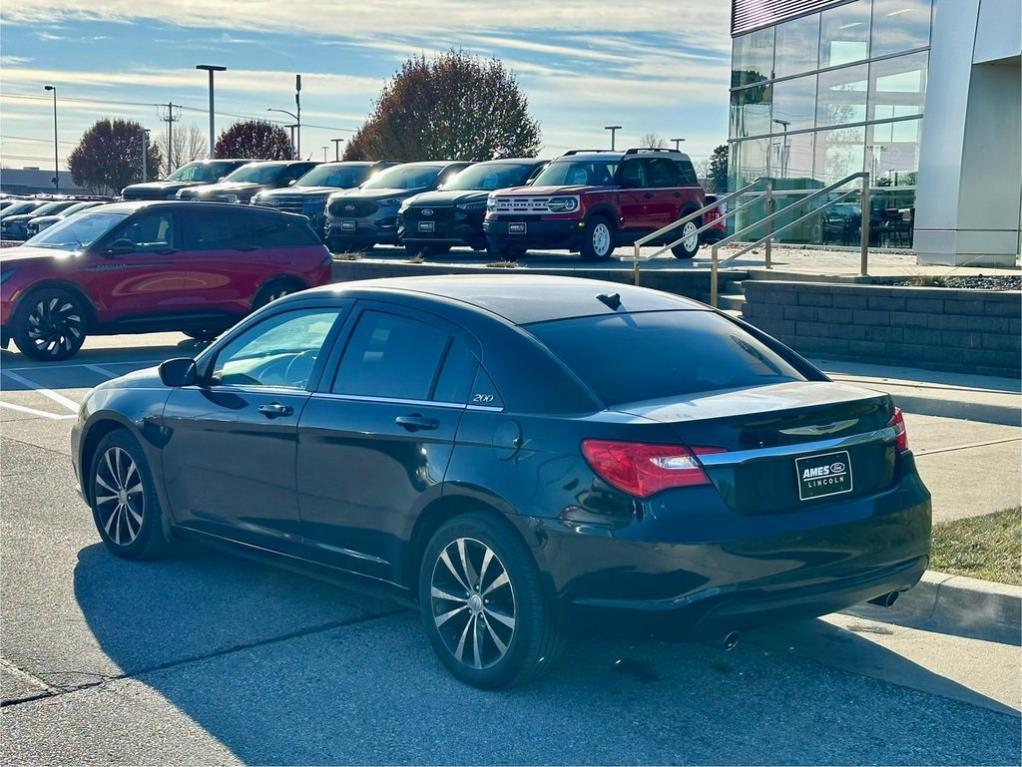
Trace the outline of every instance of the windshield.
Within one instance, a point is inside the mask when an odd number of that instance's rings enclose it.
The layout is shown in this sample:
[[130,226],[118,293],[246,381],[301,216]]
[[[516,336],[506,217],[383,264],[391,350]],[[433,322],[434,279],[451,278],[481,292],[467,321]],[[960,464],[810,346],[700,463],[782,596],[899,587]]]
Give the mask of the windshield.
[[61,213],[66,216],[89,207],[94,207],[98,204],[95,202],[80,202],[70,206]]
[[439,174],[442,166],[432,165],[403,165],[390,168],[379,173],[363,185],[363,189],[405,189],[428,188],[434,185]]
[[523,185],[535,168],[535,164],[513,164],[501,162],[502,163],[481,163],[467,168],[459,173],[449,182],[444,186],[444,190],[480,190],[489,191]]
[[67,250],[79,250],[87,247],[130,215],[132,211],[111,211],[102,209],[67,218],[41,232],[27,241],[24,245]]
[[371,168],[367,166],[335,165],[320,165],[299,178],[295,186],[310,187],[321,186],[339,188],[350,188],[358,186],[365,180]]
[[618,163],[617,159],[572,159],[556,161],[547,166],[535,181],[535,186],[554,185],[587,185],[608,186],[613,184]]
[[63,201],[61,202],[54,202],[46,204],[32,211],[32,214],[36,216],[44,216],[57,213],[73,205],[75,203],[68,201]]
[[201,182],[215,182],[230,171],[236,163],[230,162],[205,162],[197,161],[186,164],[167,177],[166,181]]
[[0,217],[6,217],[24,214],[32,211],[39,207],[39,203],[32,201],[26,201],[22,202],[16,202],[0,211]]
[[801,374],[779,355],[732,322],[707,311],[655,311],[616,315],[604,315],[531,324],[526,327],[558,357],[609,406],[712,391],[805,380]]
[[240,167],[225,178],[225,182],[242,182],[262,184],[274,184],[287,167],[281,163],[253,163]]

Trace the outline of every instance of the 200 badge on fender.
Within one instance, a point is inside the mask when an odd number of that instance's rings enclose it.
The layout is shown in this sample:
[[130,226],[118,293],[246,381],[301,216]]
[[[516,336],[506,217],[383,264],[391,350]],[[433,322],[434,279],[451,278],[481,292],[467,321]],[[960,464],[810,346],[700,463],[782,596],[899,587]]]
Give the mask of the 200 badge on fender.
[[182,358],[102,384],[86,398],[72,434],[72,459],[101,538],[112,553],[132,560],[154,556],[178,537],[239,547],[342,579],[357,579],[417,605],[428,641],[453,675],[489,690],[522,683],[551,668],[568,633],[627,629],[683,637],[723,636],[760,623],[833,611],[912,588],[927,566],[931,499],[918,476],[900,412],[888,395],[835,382],[777,341],[732,317],[686,298],[622,285],[570,278],[479,275],[360,281],[310,290],[272,302],[239,324],[194,359]]

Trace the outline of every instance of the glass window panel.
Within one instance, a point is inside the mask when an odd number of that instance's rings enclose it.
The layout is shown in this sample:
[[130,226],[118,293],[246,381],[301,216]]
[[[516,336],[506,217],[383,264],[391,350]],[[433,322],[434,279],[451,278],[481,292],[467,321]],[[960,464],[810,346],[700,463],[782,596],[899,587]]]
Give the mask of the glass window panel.
[[858,0],[855,2],[825,11],[821,15],[821,29],[819,59],[820,68],[826,68],[868,59],[871,11],[871,0]]
[[786,129],[790,131],[814,127],[816,91],[816,74],[807,77],[776,83],[773,87],[773,107],[771,132],[780,133]]
[[811,71],[817,69],[817,55],[820,24],[819,14],[813,14],[778,25],[776,32],[776,46],[774,70],[774,77],[784,77]]
[[873,176],[872,185],[878,187],[903,187],[915,185],[918,169],[920,120],[909,120],[898,122],[869,126],[867,135],[866,152],[866,168]]
[[770,112],[771,108],[772,90],[771,85],[760,85],[731,92],[731,116],[730,137],[735,138],[741,138],[754,135],[763,135],[771,132]]
[[814,133],[802,133],[801,134],[776,136],[771,139],[770,174],[773,178],[783,179],[806,178],[812,177],[814,169]]
[[729,164],[729,173],[732,179],[731,186],[732,191],[747,185],[761,177],[769,176],[768,156],[769,144],[768,139],[752,139],[733,144]]
[[774,44],[774,26],[733,38],[732,73],[732,88],[772,79]]
[[926,87],[928,52],[917,53],[876,62],[870,65],[869,116],[871,120],[886,119],[923,114]]
[[870,54],[873,58],[915,49],[929,45],[930,37],[931,0],[874,0],[873,5],[872,37]]
[[817,105],[817,125],[821,127],[866,121],[866,113],[868,82],[868,66],[864,64],[821,73],[819,77],[819,91]]
[[814,178],[826,185],[833,183],[853,173],[862,171],[864,159],[865,127],[820,131],[816,133]]

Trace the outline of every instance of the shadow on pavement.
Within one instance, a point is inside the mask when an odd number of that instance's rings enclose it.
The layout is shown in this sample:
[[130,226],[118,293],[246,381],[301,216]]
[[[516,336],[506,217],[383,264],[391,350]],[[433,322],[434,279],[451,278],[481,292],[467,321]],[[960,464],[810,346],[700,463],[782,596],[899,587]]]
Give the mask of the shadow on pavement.
[[[114,664],[152,689],[247,763],[435,763],[486,764],[803,763],[974,764],[1018,761],[1018,719],[810,662],[748,641],[729,654],[710,645],[584,640],[571,642],[559,667],[539,684],[502,693],[485,693],[463,686],[448,675],[432,653],[413,613],[377,603],[375,618],[361,596],[264,565],[212,551],[184,548],[168,559],[147,563],[119,561],[97,544],[81,549],[74,575],[75,598],[100,648]],[[931,673],[860,637],[812,621],[785,629],[804,639],[831,643],[830,653],[851,653],[863,663],[893,667],[915,677]],[[938,677],[930,685],[954,684]]]

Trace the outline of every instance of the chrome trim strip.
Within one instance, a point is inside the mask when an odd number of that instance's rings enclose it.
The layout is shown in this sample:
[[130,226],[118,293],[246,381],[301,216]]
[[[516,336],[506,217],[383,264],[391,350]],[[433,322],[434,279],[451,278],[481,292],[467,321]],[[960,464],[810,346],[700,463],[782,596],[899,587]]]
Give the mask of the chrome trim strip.
[[894,441],[898,432],[893,426],[878,430],[839,438],[795,444],[721,453],[709,453],[698,456],[701,463],[707,467],[740,465],[748,462],[762,459],[801,455],[830,450],[845,448],[877,441]]
[[367,395],[351,395],[326,392],[312,392],[312,398],[332,399],[356,402],[368,402],[386,404],[395,404],[419,407],[438,407],[450,409],[482,411],[491,412],[503,412],[503,408],[497,407],[451,402],[382,397],[378,397]]

